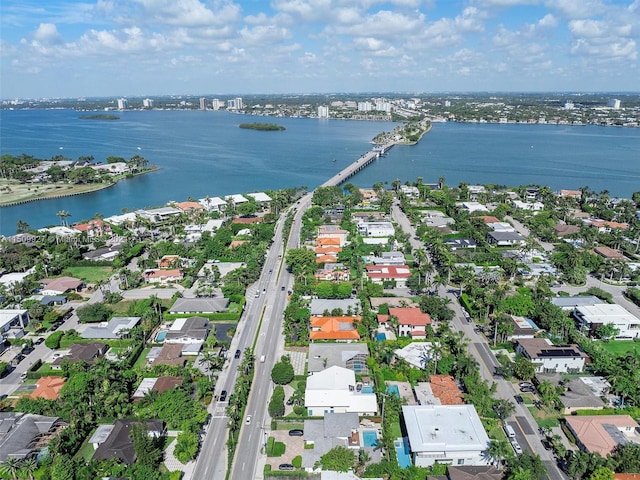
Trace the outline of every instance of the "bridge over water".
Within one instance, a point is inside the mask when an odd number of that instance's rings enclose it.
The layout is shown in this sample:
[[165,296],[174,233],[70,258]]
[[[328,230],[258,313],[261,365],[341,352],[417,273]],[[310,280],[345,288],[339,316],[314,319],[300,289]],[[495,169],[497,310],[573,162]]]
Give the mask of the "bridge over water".
[[322,186],[336,186],[344,183],[351,177],[371,164],[371,163],[390,150],[396,143],[392,141],[378,146],[363,155],[354,162],[323,183]]

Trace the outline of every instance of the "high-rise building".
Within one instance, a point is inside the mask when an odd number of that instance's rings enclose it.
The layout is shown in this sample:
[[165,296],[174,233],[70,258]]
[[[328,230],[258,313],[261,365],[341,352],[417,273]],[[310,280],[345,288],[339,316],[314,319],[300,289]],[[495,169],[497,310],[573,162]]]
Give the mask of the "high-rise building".
[[153,108],[154,100],[152,99],[146,98],[144,99],[143,100],[143,107],[149,109]]
[[371,102],[367,101],[365,102],[358,102],[357,107],[358,111],[363,112],[368,112],[372,110],[373,110],[373,106]]
[[216,98],[212,100],[212,108],[214,111],[218,111],[219,109],[224,107],[225,103],[221,100]]
[[199,104],[200,110],[206,110],[207,108],[206,98],[202,97],[199,100]]
[[615,98],[608,101],[607,106],[614,109],[620,109],[621,107],[621,100]]
[[117,101],[118,109],[120,110],[124,110],[128,108],[128,103],[126,99],[124,98],[119,98]]
[[322,106],[318,106],[317,112],[318,118],[329,118],[329,108],[326,106],[320,105]]
[[235,109],[237,110],[241,110],[244,109],[243,99],[240,97],[236,97],[234,100]]

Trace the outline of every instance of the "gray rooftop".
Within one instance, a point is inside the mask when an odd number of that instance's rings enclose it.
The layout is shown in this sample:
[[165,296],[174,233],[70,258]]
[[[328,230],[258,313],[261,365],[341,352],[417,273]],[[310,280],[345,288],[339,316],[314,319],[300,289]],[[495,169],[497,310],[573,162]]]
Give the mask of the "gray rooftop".
[[369,354],[367,345],[364,343],[311,343],[309,346],[308,371],[316,373],[332,366],[338,366],[346,368],[350,368],[350,363],[359,356],[363,359],[366,366],[366,358]]
[[341,309],[346,316],[350,305],[351,309],[351,314],[359,314],[361,311],[359,299],[312,299],[310,307],[311,311],[311,315],[322,315],[326,311],[330,312],[335,309]]
[[169,313],[217,313],[227,311],[230,302],[229,299],[221,297],[208,297],[206,298],[178,298],[169,311]]
[[114,317],[108,322],[106,322],[97,326],[91,326],[85,329],[81,334],[81,338],[94,339],[115,339],[119,338],[127,331],[129,331],[135,327],[140,321],[140,317]]
[[303,449],[303,454],[302,467],[311,469],[320,457],[336,446],[341,446],[348,447],[348,442],[347,437],[351,434],[352,430],[357,430],[359,426],[359,419],[357,413],[326,413],[323,420],[304,420],[304,439],[314,443],[314,449]]
[[99,425],[96,430],[93,434],[88,441],[88,443],[95,444],[100,444],[104,442],[109,436],[114,428],[114,424],[110,424],[106,425]]
[[34,452],[34,442],[53,430],[57,427],[66,424],[57,417],[50,417],[46,416],[29,414],[20,412],[0,412],[0,462],[4,462],[9,458],[26,458]]
[[566,409],[584,408],[593,408],[598,409],[604,407],[604,402],[592,392],[591,388],[578,378],[575,378],[570,380],[566,385],[566,391],[560,396],[560,400]]
[[561,297],[557,297],[551,298],[551,303],[562,308],[567,310],[572,309],[579,307],[586,306],[591,306],[603,303],[598,297],[589,295],[590,296],[579,296]]
[[175,320],[172,325],[167,331],[165,338],[165,342],[176,342],[194,340],[199,340],[204,341],[208,335],[211,328],[209,322],[206,318],[197,316],[186,318],[180,318]]

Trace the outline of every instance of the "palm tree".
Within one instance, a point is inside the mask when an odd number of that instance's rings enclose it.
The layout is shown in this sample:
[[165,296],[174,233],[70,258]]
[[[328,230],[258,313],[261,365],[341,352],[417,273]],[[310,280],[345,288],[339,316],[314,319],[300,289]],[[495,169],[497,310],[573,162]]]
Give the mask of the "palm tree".
[[21,459],[11,457],[6,460],[2,466],[0,466],[0,472],[6,475],[11,475],[13,480],[17,480],[18,476],[17,475],[20,469],[21,463]]
[[65,210],[61,210],[57,212],[56,217],[57,215],[60,219],[63,226],[67,226],[66,218],[72,215],[67,211]]
[[30,480],[34,480],[34,473],[38,468],[39,467],[38,463],[35,459],[31,458],[29,459],[25,459],[25,460],[21,462],[21,466],[20,470],[28,475]]
[[499,470],[502,466],[503,460],[509,456],[511,452],[511,448],[506,440],[492,439],[486,453],[489,457],[495,461]]

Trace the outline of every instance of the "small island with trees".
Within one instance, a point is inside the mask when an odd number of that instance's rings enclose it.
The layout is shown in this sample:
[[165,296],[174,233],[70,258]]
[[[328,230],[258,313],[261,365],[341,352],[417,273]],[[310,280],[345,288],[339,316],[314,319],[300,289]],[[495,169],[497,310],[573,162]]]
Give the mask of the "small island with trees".
[[280,125],[275,124],[271,123],[263,123],[255,122],[253,123],[243,123],[239,125],[239,128],[246,129],[265,131],[283,131],[287,129]]
[[82,115],[79,117],[80,119],[97,120],[119,120],[120,118],[119,116],[111,114],[93,114],[91,115]]

